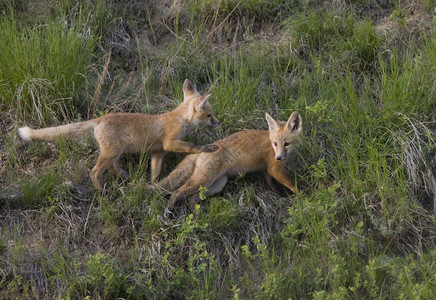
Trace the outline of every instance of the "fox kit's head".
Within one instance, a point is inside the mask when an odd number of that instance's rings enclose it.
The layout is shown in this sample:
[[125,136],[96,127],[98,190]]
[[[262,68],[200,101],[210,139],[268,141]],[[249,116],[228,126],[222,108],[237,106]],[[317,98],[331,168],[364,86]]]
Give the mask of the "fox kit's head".
[[266,112],[266,119],[268,123],[269,127],[270,140],[275,153],[275,158],[278,160],[283,160],[292,152],[292,148],[300,143],[300,136],[302,133],[302,119],[298,112],[294,111],[290,117],[287,122],[277,121],[273,118]]
[[208,101],[211,94],[207,94],[206,96],[201,96],[192,83],[187,79],[186,79],[183,85],[184,99],[184,103],[188,103],[190,108],[190,115],[189,119],[194,126],[203,125],[216,126],[220,124],[219,119],[215,118],[212,112],[212,108]]

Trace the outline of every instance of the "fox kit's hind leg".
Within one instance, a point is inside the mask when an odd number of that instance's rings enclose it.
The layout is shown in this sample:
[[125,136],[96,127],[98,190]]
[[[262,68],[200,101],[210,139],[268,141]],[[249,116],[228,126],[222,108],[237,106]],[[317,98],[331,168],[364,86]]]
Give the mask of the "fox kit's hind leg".
[[121,176],[123,179],[127,179],[129,177],[129,173],[121,168],[119,164],[119,155],[117,159],[116,158],[112,165],[111,170],[114,174]]
[[119,160],[120,155],[124,152],[121,150],[116,151],[114,150],[110,151],[106,151],[102,148],[96,164],[92,170],[90,175],[93,183],[97,189],[102,190],[103,188],[103,174],[106,169],[110,168],[117,174],[121,175],[122,177],[126,176],[127,178],[128,173],[119,167]]
[[157,183],[157,187],[158,186],[167,191],[171,192],[177,189],[185,183],[187,179],[191,176],[195,167],[196,159],[196,155],[189,155],[184,158],[174,170],[166,177]]
[[[199,187],[204,185],[207,189],[205,196],[208,196],[220,192],[223,188],[227,182],[227,175],[223,174],[216,176],[207,176],[211,174],[201,174],[204,176],[198,176],[195,171],[191,178],[186,181],[180,188],[173,192],[169,200],[167,207],[168,210],[172,210],[176,202],[183,198],[186,199],[191,198],[187,201],[192,211],[195,207],[195,203],[200,200],[199,193]],[[207,178],[211,178],[211,181],[207,182]]]
[[171,211],[174,207],[177,202],[181,199],[188,197],[193,194],[197,192],[198,192],[198,188],[202,184],[196,180],[191,178],[177,190],[173,192],[168,202],[167,209],[167,210]]
[[[228,176],[227,175],[223,175],[219,177],[211,184],[212,185],[206,186],[207,190],[204,196],[208,197],[209,196],[216,194],[222,191],[228,180]],[[195,210],[195,206],[200,200],[200,193],[197,193],[188,199],[188,205],[192,212]]]
[[99,145],[100,153],[96,164],[92,170],[90,175],[92,180],[94,184],[97,189],[102,190],[103,188],[103,174],[105,170],[110,168],[113,172],[123,177],[124,178],[128,177],[128,173],[120,168],[119,163],[119,159],[125,148],[120,142],[110,138],[109,131],[110,133],[110,127],[103,124],[101,124],[94,129],[94,135]]

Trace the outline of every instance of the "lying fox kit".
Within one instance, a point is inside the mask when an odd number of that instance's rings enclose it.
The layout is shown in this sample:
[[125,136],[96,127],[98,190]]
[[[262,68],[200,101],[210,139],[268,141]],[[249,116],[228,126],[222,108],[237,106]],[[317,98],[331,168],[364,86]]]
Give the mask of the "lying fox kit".
[[96,188],[101,190],[103,186],[103,172],[109,168],[116,174],[128,178],[128,173],[119,166],[119,159],[122,153],[137,153],[144,149],[150,151],[151,161],[151,176],[152,182],[156,182],[160,173],[164,157],[168,151],[177,152],[193,153],[212,152],[219,148],[215,145],[199,145],[181,140],[191,130],[200,125],[218,126],[220,122],[213,116],[211,106],[208,101],[210,94],[201,96],[189,80],[185,80],[183,85],[184,101],[175,110],[159,115],[151,115],[136,113],[111,113],[98,118],[82,122],[41,129],[32,129],[28,127],[19,128],[18,132],[23,140],[43,140],[52,141],[59,137],[73,138],[81,136],[90,130],[94,130],[94,136],[99,145],[100,153],[96,164],[90,174],[92,181]]
[[167,212],[171,210],[179,199],[186,199],[192,211],[199,200],[199,191],[200,185],[207,188],[206,196],[212,195],[221,191],[227,182],[228,177],[256,171],[264,171],[269,185],[272,186],[272,177],[296,194],[296,190],[289,176],[285,171],[284,160],[292,151],[294,147],[300,143],[302,134],[302,119],[298,112],[293,112],[287,122],[276,121],[266,112],[266,118],[270,130],[246,130],[238,132],[214,143],[219,149],[212,153],[203,153],[187,155],[183,161],[165,178],[156,185],[172,193],[167,206]]

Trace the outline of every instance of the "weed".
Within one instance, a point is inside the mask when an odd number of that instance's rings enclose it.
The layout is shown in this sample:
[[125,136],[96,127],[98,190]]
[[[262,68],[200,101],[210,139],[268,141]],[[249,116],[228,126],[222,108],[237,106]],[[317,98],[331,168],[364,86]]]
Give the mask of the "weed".
[[125,294],[125,288],[126,276],[117,269],[114,262],[106,257],[104,254],[97,253],[90,256],[86,263],[86,267],[88,271],[87,275],[80,279],[78,284],[84,295],[94,295],[99,294],[106,298],[114,298],[123,297]]

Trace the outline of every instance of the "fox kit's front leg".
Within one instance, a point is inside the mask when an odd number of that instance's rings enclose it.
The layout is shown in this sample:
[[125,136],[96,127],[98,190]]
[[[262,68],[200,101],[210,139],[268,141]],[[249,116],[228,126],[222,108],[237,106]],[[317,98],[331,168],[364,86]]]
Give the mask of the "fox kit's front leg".
[[164,141],[163,146],[165,151],[172,152],[179,152],[192,154],[206,152],[214,152],[214,151],[218,150],[218,146],[210,144],[208,145],[197,145],[193,143],[183,141],[174,139],[170,140],[168,140]]
[[[272,165],[268,165],[267,172],[267,173],[279,182],[291,190],[292,192],[297,193],[295,186],[294,186],[290,177],[286,172],[283,165],[281,164],[270,164]],[[268,175],[267,177],[268,183],[271,184],[271,180],[269,179],[268,181]]]

